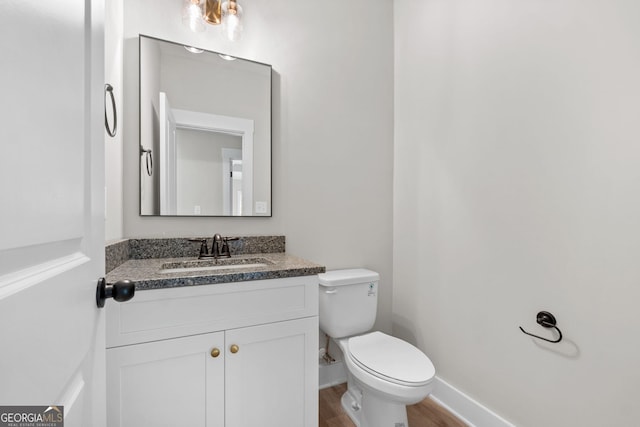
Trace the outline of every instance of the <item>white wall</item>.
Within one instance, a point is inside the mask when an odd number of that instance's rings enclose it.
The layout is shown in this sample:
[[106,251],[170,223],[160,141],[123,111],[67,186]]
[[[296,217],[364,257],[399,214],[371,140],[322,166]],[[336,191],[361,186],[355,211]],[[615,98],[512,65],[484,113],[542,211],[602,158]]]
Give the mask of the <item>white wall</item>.
[[176,134],[176,163],[177,211],[179,215],[194,215],[195,206],[199,206],[201,214],[210,215],[221,215],[223,211],[223,161],[222,148],[229,148],[242,149],[242,136],[220,133],[188,129],[177,129]]
[[[229,235],[285,234],[289,252],[326,265],[329,269],[363,266],[379,271],[382,277],[377,327],[390,332],[392,245],[393,91],[393,43],[392,0],[379,0],[374,8],[369,1],[355,0],[340,4],[340,13],[330,13],[311,0],[295,1],[280,0],[247,2],[245,6],[245,37],[236,44],[225,41],[213,28],[204,33],[189,33],[181,23],[181,0],[126,0],[124,8],[124,75],[125,81],[124,132],[124,237],[189,236],[218,233]],[[273,218],[164,218],[139,216],[138,154],[138,110],[137,37],[139,33],[223,52],[273,65]],[[368,25],[354,25],[355,19]]]
[[[620,0],[556,0],[552,2],[395,0],[395,122],[393,331],[419,345],[433,360],[439,376],[519,426],[637,426],[640,410],[637,400],[640,377],[640,313],[637,307],[640,296],[640,77],[640,2]],[[517,330],[519,325],[535,333],[551,335],[533,321],[541,308],[554,312],[566,339],[555,345],[533,340]]]
[[[105,241],[110,241],[122,238],[123,234],[123,135],[122,127],[123,95],[123,45],[122,41],[123,25],[123,7],[122,0],[110,0],[105,2],[105,82],[112,85],[116,103],[118,126],[115,137],[109,137],[105,131],[106,207],[105,218]],[[106,108],[111,108],[110,99]]]

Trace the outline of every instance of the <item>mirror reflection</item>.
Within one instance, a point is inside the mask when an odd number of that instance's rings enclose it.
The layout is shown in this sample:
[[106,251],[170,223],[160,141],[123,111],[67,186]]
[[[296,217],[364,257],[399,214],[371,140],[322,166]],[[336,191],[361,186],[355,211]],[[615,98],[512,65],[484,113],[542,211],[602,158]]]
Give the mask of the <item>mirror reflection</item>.
[[140,35],[140,215],[185,216],[271,216],[271,66],[251,61],[186,47],[182,45]]

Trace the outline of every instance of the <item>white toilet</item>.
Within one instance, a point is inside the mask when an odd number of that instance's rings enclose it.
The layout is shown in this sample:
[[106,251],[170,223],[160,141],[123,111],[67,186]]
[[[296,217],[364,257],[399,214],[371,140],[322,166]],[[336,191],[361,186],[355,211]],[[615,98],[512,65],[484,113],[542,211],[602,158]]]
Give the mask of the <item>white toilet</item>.
[[357,427],[408,427],[406,405],[417,403],[429,395],[433,388],[435,369],[429,358],[417,348],[407,342],[380,332],[365,333],[372,328],[376,317],[379,274],[368,269],[345,269],[319,274],[320,293],[319,300],[319,320],[321,329],[336,341],[343,352],[348,375],[348,388],[341,400],[343,407]]

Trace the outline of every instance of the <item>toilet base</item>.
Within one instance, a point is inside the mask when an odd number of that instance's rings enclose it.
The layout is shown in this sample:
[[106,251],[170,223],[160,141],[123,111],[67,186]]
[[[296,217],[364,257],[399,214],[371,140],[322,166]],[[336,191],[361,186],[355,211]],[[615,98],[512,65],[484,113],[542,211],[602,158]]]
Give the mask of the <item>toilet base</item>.
[[342,406],[356,427],[409,427],[407,416],[406,405],[384,399],[372,392],[356,390],[355,387],[347,390],[343,395],[341,399]]
[[361,408],[359,400],[354,395],[352,391],[349,389],[341,396],[341,403],[342,407],[345,411],[351,420],[357,427],[361,427],[360,419],[361,415]]

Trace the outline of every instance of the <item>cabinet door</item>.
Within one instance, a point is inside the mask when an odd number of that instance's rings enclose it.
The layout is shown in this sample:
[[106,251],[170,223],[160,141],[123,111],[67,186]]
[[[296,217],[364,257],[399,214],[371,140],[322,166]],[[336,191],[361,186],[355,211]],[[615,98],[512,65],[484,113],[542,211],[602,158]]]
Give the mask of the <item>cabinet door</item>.
[[[224,427],[224,333],[220,332],[107,349],[107,421],[109,427],[174,427],[178,426],[201,427]],[[219,355],[214,357],[213,348],[219,349]]]
[[250,426],[271,427],[295,426],[314,427],[318,426],[318,357],[317,353],[318,333],[318,317],[310,317],[301,319],[230,330],[226,331],[225,340],[226,364],[226,379],[225,383],[226,397],[225,407],[226,417],[226,427],[246,427]]

